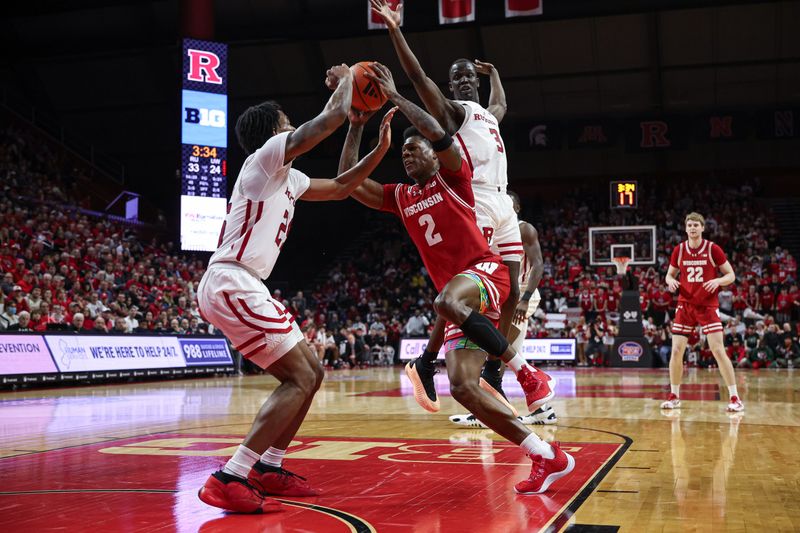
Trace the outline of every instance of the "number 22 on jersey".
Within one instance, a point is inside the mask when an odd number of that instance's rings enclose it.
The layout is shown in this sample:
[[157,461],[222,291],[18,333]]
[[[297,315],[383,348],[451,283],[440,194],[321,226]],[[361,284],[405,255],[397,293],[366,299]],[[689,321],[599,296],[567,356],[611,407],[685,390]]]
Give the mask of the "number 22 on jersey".
[[704,281],[703,276],[703,267],[693,267],[689,266],[691,267],[686,267],[687,275],[687,282],[694,282],[701,283]]

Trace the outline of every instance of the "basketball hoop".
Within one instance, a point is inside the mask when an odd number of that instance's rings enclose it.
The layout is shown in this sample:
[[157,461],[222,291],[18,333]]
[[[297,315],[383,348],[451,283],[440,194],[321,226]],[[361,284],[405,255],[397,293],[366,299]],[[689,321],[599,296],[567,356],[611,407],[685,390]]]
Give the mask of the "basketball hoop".
[[617,271],[617,275],[624,275],[626,271],[631,260],[631,257],[621,256],[619,257],[615,257],[611,259],[615,264]]

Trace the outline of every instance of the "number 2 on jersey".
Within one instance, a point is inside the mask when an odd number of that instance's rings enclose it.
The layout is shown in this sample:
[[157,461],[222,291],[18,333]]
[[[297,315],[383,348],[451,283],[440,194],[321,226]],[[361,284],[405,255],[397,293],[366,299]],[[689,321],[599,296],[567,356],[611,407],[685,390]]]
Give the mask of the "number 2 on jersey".
[[435,233],[435,222],[430,214],[425,214],[419,217],[419,225],[426,227],[425,235],[426,241],[429,246],[433,246],[439,243],[443,240],[440,233]]
[[696,282],[701,283],[704,281],[703,276],[703,267],[687,267],[687,282]]

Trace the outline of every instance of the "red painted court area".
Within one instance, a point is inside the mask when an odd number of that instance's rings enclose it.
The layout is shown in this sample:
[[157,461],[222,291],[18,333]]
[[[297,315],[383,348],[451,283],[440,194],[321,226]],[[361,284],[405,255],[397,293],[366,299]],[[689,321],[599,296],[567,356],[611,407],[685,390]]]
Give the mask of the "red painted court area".
[[399,440],[303,437],[293,443],[284,466],[310,479],[325,492],[319,498],[285,499],[286,511],[269,515],[228,515],[197,500],[197,491],[211,471],[219,469],[242,436],[160,434],[0,459],[0,477],[4,481],[0,499],[0,530],[5,532],[70,531],[115,531],[138,532],[169,531],[306,531],[325,532],[372,531],[389,532],[480,531],[515,532],[534,531],[568,517],[568,506],[581,491],[620,448],[620,443],[561,443],[576,458],[577,468],[544,496],[518,496],[513,491],[513,484],[527,476],[531,465],[517,447],[490,441]]

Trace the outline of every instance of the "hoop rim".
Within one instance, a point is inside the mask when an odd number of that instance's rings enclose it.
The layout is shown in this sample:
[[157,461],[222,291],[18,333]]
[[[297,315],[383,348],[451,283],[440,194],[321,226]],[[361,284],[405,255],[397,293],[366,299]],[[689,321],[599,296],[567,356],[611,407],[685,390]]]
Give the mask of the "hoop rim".
[[631,258],[626,256],[620,256],[611,258],[611,262],[622,264],[627,263],[631,261]]

